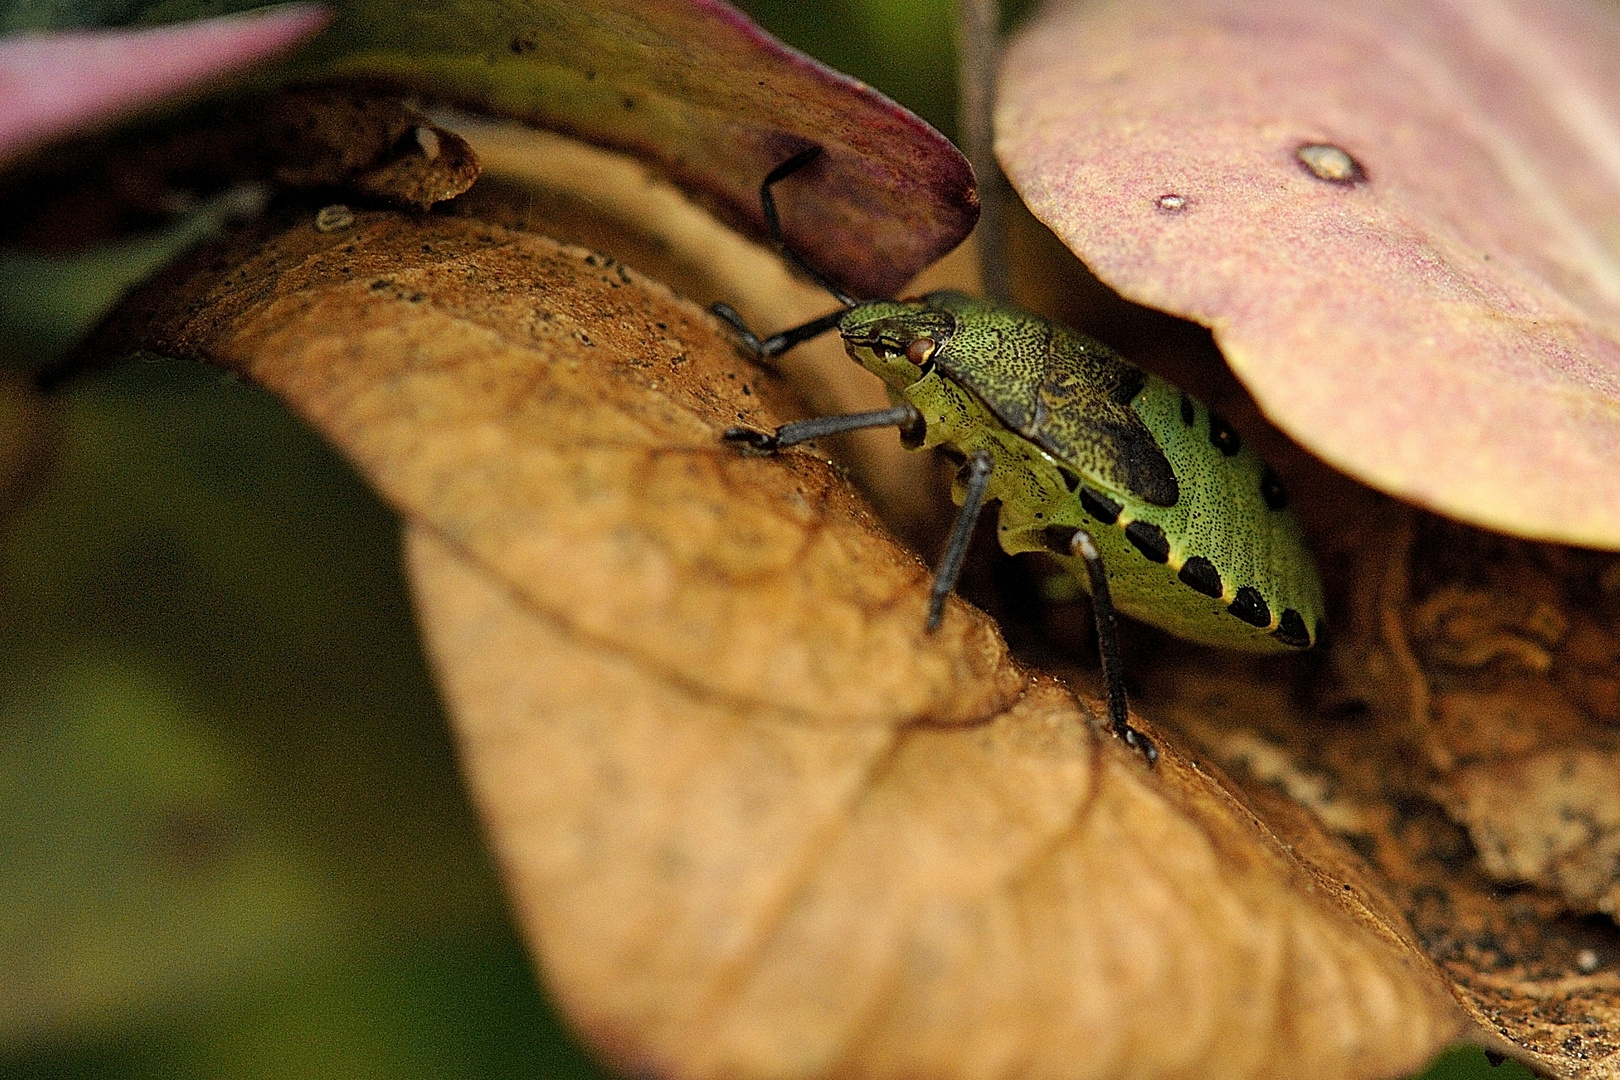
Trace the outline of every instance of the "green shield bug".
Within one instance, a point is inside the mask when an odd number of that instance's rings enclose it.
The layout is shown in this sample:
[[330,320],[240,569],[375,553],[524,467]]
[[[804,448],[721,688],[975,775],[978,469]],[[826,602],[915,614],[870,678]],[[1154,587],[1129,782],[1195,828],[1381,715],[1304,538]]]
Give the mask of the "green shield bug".
[[785,244],[771,188],[821,155],[815,146],[784,161],[761,183],[761,204],[770,234],[785,257],[838,299],[844,309],[762,340],[726,304],[713,307],[757,358],[766,360],[836,327],[850,356],[885,382],[892,408],[788,423],[772,433],[732,427],[724,440],[764,453],[824,436],[867,427],[896,426],[908,447],[938,449],[963,462],[952,496],[961,507],[934,579],[926,624],[933,631],[959,576],[976,519],[988,502],[999,502],[999,541],[1006,552],[1049,551],[1092,594],[1112,729],[1151,762],[1158,753],[1149,740],[1129,726],[1113,609],[1195,642],[1253,652],[1288,653],[1314,646],[1323,625],[1322,585],[1302,532],[1274,473],[1225,420],[1169,382],[1142,371],[1101,342],[1026,312],[951,291],[911,299],[855,301],[806,264]]

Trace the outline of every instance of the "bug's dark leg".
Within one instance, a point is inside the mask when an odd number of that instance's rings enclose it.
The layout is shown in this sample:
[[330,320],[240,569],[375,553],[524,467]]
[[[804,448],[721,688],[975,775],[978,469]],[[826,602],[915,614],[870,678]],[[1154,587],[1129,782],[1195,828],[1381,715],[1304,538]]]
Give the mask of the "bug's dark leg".
[[900,427],[903,433],[916,433],[923,424],[922,416],[914,406],[905,404],[888,409],[816,418],[788,423],[771,432],[739,427],[728,428],[722,435],[723,440],[741,444],[756,451],[771,452],[824,436],[869,428],[892,426]]
[[[760,205],[770,238],[784,258],[835,298],[846,309],[856,307],[856,301],[804,261],[786,243],[772,189],[775,184],[798,172],[821,157],[824,150],[819,146],[812,146],[788,158],[769,172],[760,186]],[[842,311],[832,313],[763,339],[753,332],[734,309],[723,303],[715,303],[710,310],[736,330],[742,344],[762,360],[770,359],[801,343],[836,327],[842,316]]]
[[966,482],[966,496],[953,525],[945,552],[936,571],[930,594],[926,627],[930,633],[937,630],[942,621],[944,604],[959,579],[976,522],[984,506],[992,471],[992,458],[988,452],[981,450],[970,455],[964,467]]
[[769,360],[783,353],[804,341],[809,340],[837,327],[844,314],[842,310],[836,311],[763,339],[758,337],[735,310],[728,305],[718,302],[711,306],[711,311],[736,330],[740,343],[760,360]]
[[773,186],[811,164],[823,155],[823,147],[812,146],[788,158],[769,172],[761,184],[760,193],[761,207],[770,237],[784,257],[847,308],[856,306],[855,300],[802,260],[786,243],[772,190]]
[[1106,568],[1090,535],[1082,530],[1076,532],[1072,542],[1073,552],[1085,560],[1091,586],[1092,602],[1097,631],[1110,720],[1113,732],[1128,745],[1140,752],[1151,766],[1159,754],[1152,741],[1128,724],[1128,710],[1116,624],[1116,619],[1107,580]]

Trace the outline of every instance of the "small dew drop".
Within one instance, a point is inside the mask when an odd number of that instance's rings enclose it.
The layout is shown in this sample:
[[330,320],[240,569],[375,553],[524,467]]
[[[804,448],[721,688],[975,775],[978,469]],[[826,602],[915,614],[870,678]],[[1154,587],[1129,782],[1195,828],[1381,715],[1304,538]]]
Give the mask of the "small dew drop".
[[1357,160],[1340,147],[1326,143],[1301,145],[1296,151],[1296,158],[1317,178],[1334,183],[1349,185],[1365,180],[1367,175]]
[[1576,965],[1581,972],[1589,974],[1597,970],[1601,963],[1601,959],[1595,950],[1586,948],[1579,951],[1576,957]]
[[342,204],[331,204],[320,209],[315,216],[315,227],[319,232],[328,233],[345,230],[354,224],[354,215],[350,208]]
[[1185,208],[1187,201],[1185,197],[1179,194],[1167,193],[1159,197],[1155,202],[1159,209],[1168,212],[1178,212]]

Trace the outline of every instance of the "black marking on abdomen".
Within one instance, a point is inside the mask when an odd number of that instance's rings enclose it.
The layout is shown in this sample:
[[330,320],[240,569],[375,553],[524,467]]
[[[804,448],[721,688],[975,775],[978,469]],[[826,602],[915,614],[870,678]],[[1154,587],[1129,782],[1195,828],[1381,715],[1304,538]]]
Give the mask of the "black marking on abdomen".
[[1069,469],[1059,466],[1058,470],[1065,486],[1067,490],[1071,493],[1075,492],[1080,484],[1080,479],[1076,473]]
[[1311,640],[1303,619],[1299,612],[1291,608],[1286,608],[1281,616],[1278,628],[1273,632],[1273,636],[1286,645],[1299,648],[1306,648],[1310,646]]
[[1075,542],[1081,531],[1078,527],[1066,525],[1049,525],[1042,532],[1042,542],[1047,549],[1057,554],[1068,556],[1076,556]]
[[1263,471],[1260,486],[1260,493],[1267,507],[1275,512],[1287,508],[1288,502],[1287,495],[1274,471],[1267,464]]
[[1080,487],[1080,503],[1086,512],[1102,523],[1111,525],[1116,523],[1122,510],[1122,505],[1112,500],[1088,487]]
[[1183,391],[1180,395],[1180,417],[1184,426],[1191,427],[1195,424],[1196,417],[1195,408],[1192,399]]
[[1220,597],[1225,588],[1218,570],[1206,557],[1194,555],[1187,559],[1178,574],[1180,580],[1196,591],[1210,597]]
[[1125,536],[1144,556],[1157,563],[1168,563],[1170,547],[1169,541],[1161,528],[1155,524],[1138,520],[1126,525]]
[[1209,438],[1211,443],[1227,457],[1235,456],[1241,450],[1241,440],[1237,433],[1224,418],[1211,411],[1209,415]]
[[1234,601],[1228,605],[1228,613],[1249,624],[1260,628],[1269,627],[1271,620],[1271,613],[1263,596],[1253,586],[1243,586],[1237,592]]

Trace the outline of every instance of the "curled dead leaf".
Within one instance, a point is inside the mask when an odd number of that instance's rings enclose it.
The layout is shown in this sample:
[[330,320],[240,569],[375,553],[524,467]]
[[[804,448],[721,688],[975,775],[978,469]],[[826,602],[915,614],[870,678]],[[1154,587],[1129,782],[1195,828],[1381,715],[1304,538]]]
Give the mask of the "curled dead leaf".
[[711,317],[610,258],[474,220],[360,213],[349,230],[324,234],[304,220],[212,253],[128,308],[103,339],[226,362],[272,388],[330,437],[411,523],[410,557],[427,637],[520,917],[569,1013],[622,1065],[676,1075],[1203,1076],[1382,1076],[1411,1069],[1463,1029],[1455,1002],[1376,887],[1342,888],[1348,860],[1310,817],[1265,818],[1170,742],[1156,771],[1098,730],[1092,709],[1058,681],[1016,666],[987,618],[954,602],[939,635],[922,632],[928,567],[890,540],[831,467],[812,451],[747,458],[717,443],[728,424],[770,425],[798,409],[784,381],[742,360]]

